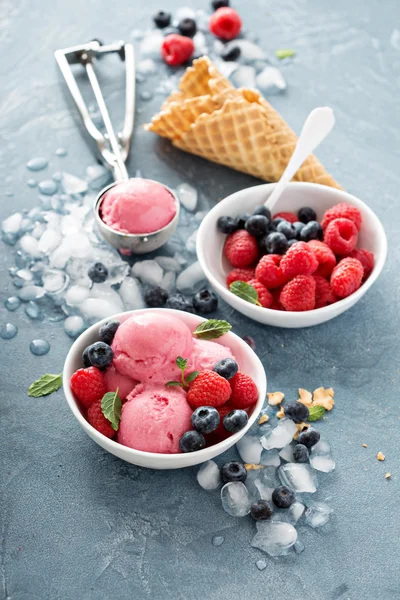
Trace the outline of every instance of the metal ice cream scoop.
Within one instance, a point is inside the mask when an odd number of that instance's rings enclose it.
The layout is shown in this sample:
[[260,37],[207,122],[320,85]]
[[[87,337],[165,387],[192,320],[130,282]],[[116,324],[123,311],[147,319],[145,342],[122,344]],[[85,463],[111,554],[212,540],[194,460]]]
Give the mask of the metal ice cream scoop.
[[[101,190],[96,199],[94,208],[97,225],[101,234],[108,243],[125,253],[143,254],[157,249],[167,242],[176,230],[179,217],[179,202],[174,192],[164,185],[175,200],[176,212],[172,220],[162,229],[142,234],[123,233],[106,225],[102,219],[100,209],[105,193],[118,184],[130,179],[126,167],[125,162],[129,154],[134,125],[135,97],[135,73],[134,50],[132,44],[120,41],[107,45],[102,45],[96,39],[85,44],[65,49],[60,49],[55,52],[55,56],[88,133],[95,143],[99,157],[102,161],[113,173],[114,183]],[[117,53],[125,63],[126,82],[125,105],[125,117],[122,131],[116,134],[113,128],[108,110],[94,68],[94,62],[105,54]],[[79,64],[85,67],[107,134],[102,133],[94,123],[71,68],[75,64]]]

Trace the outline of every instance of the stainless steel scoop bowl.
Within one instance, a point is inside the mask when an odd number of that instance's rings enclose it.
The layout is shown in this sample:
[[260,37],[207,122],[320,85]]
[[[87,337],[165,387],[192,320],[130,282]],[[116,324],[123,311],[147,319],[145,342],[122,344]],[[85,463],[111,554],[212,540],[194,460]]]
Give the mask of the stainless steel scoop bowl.
[[[88,133],[95,144],[99,157],[105,166],[111,170],[115,181],[100,192],[97,197],[94,208],[96,223],[103,238],[114,247],[126,253],[137,254],[142,254],[156,250],[166,243],[176,230],[179,218],[179,202],[173,191],[164,186],[174,198],[176,206],[176,212],[174,217],[166,226],[161,229],[144,234],[127,234],[111,228],[103,222],[100,212],[101,204],[105,193],[114,186],[129,179],[125,163],[129,154],[134,125],[135,99],[135,72],[134,49],[131,44],[120,41],[107,45],[101,45],[96,39],[85,44],[65,49],[60,49],[55,52],[55,57]],[[126,90],[125,95],[125,117],[122,131],[116,134],[113,128],[108,110],[94,68],[94,63],[103,56],[115,52],[125,63]],[[79,64],[85,67],[104,125],[106,133],[102,133],[94,123],[71,68],[75,64]]]

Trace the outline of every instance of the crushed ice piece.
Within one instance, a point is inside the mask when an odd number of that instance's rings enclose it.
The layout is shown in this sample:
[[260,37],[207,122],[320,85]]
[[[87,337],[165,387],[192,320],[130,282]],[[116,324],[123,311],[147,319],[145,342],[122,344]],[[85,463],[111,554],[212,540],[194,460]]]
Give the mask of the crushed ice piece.
[[43,277],[43,286],[46,291],[49,295],[57,294],[65,290],[68,285],[70,280],[68,275],[64,272],[59,270],[48,270],[46,274]]
[[192,264],[179,274],[176,284],[177,289],[184,294],[188,294],[195,293],[200,290],[205,279],[205,275],[198,261]]
[[33,277],[33,272],[27,269],[21,269],[17,271],[16,276],[25,281],[32,281]]
[[38,241],[36,238],[29,234],[25,234],[20,240],[20,246],[22,251],[29,256],[34,259],[40,258],[42,257],[42,253],[39,248]]
[[32,285],[22,287],[18,293],[18,298],[25,302],[36,300],[41,298],[45,296],[45,291],[43,287]]
[[46,224],[44,223],[36,223],[32,231],[31,232],[31,236],[35,238],[37,240],[39,240],[46,229]]
[[187,183],[181,183],[176,189],[177,194],[181,204],[185,209],[191,212],[194,212],[196,208],[198,199],[198,192],[194,187]]
[[18,212],[13,214],[4,220],[1,227],[3,233],[10,234],[17,234],[20,230],[23,219],[23,214]]
[[196,12],[196,17],[197,29],[199,30],[208,32],[209,28],[209,15],[202,9],[197,9]]
[[107,281],[103,283],[96,283],[92,286],[90,294],[91,297],[101,300],[105,300],[119,307],[119,310],[123,310],[124,308],[122,299],[118,292],[111,287]]
[[196,254],[196,246],[197,236],[198,230],[195,230],[188,238],[185,245],[187,251],[191,254]]
[[271,556],[280,556],[286,554],[286,551],[294,545],[297,539],[297,531],[291,524],[284,522],[261,522],[257,524],[257,532],[251,543],[252,546],[261,550],[267,553]]
[[65,193],[70,195],[74,195],[79,194],[77,195],[85,194],[88,189],[88,183],[86,180],[78,178],[76,176],[66,172],[63,172],[62,177],[62,186]]
[[0,338],[7,340],[12,339],[17,335],[18,331],[18,330],[17,326],[13,324],[8,322],[3,325],[0,330]]
[[174,292],[176,281],[176,275],[174,272],[170,271],[165,273],[165,275],[164,275],[161,283],[161,287],[170,293]]
[[78,285],[72,285],[67,291],[65,295],[65,300],[68,305],[72,306],[76,306],[82,303],[85,299],[89,297],[90,293],[90,288]]
[[217,56],[221,56],[225,49],[225,44],[219,39],[215,39],[213,42],[213,48],[212,46],[213,51]]
[[215,63],[217,68],[225,78],[231,79],[232,74],[240,67],[239,62],[233,61],[216,60]]
[[261,455],[260,463],[263,465],[268,466],[273,466],[277,467],[280,466],[281,461],[277,450],[275,449],[267,450],[263,449]]
[[288,520],[292,525],[296,525],[296,524],[303,514],[305,510],[305,506],[301,503],[296,501],[291,505],[287,511],[288,516]]
[[301,554],[305,549],[305,545],[304,544],[301,540],[297,540],[294,545],[294,550],[297,555]]
[[145,260],[141,261],[137,261],[133,266],[131,270],[132,276],[140,279],[144,283],[155,286],[160,286],[162,281],[163,275],[163,270],[158,263],[154,260]]
[[13,312],[18,309],[21,304],[21,303],[20,299],[16,296],[12,296],[12,297],[7,298],[4,303],[5,308],[10,312]]
[[254,66],[245,65],[241,65],[231,74],[230,79],[233,84],[234,85],[239,88],[243,87],[248,88],[256,88],[256,72]]
[[293,450],[293,446],[289,445],[284,447],[279,453],[279,456],[288,462],[294,462]]
[[227,53],[233,48],[239,47],[241,52],[240,53],[240,60],[246,62],[252,62],[256,60],[265,60],[266,57],[264,51],[257,45],[247,39],[235,39],[225,44],[225,50]]
[[161,55],[161,46],[163,42],[163,33],[159,30],[153,30],[143,38],[140,44],[140,54],[142,59],[148,58],[151,59],[160,59]]
[[156,63],[151,58],[147,58],[147,59],[142,60],[138,63],[137,68],[137,73],[139,73],[143,75],[152,75],[157,73],[158,69]]
[[155,259],[162,269],[166,271],[172,271],[176,273],[180,272],[182,269],[180,262],[176,259],[172,257],[164,256],[156,256]]
[[266,66],[256,77],[255,83],[257,88],[264,94],[273,94],[281,92],[285,90],[287,86],[283,76],[279,69],[275,67],[271,66]]
[[39,240],[38,247],[39,251],[43,253],[44,255],[48,255],[56,249],[62,241],[62,236],[60,232],[50,227],[49,226],[42,234]]
[[327,455],[312,455],[310,458],[310,463],[313,468],[318,471],[327,473],[332,472],[335,468],[336,464],[333,458]]
[[76,233],[82,229],[82,222],[70,214],[63,216],[61,220],[61,232],[63,236],[67,236],[67,235]]
[[68,153],[66,149],[61,147],[57,149],[56,148],[55,155],[59,157],[63,157],[67,156]]
[[262,571],[266,569],[267,565],[267,562],[265,560],[261,559],[260,559],[255,562],[257,563],[255,563],[258,569],[258,570]]
[[100,191],[109,183],[111,179],[111,175],[109,171],[102,165],[98,164],[87,166],[86,171],[86,175],[88,180],[89,188],[95,191]]
[[280,478],[283,484],[291,487],[294,491],[302,493],[303,492],[314,493],[317,488],[317,478],[315,472],[308,464],[300,463],[287,463],[281,466],[278,470]]
[[131,277],[127,277],[122,283],[119,289],[119,293],[124,303],[125,310],[134,310],[143,308],[146,306],[144,301],[142,289],[138,279]]
[[40,193],[51,196],[55,194],[57,191],[58,187],[57,182],[53,180],[55,179],[52,179],[48,180],[44,180],[39,183],[38,188]]
[[236,443],[236,448],[240,456],[244,463],[259,464],[261,459],[262,447],[259,438],[254,436],[249,435],[245,435]]
[[89,297],[81,303],[79,307],[84,319],[89,322],[93,322],[109,317],[110,317],[122,311],[119,303],[115,304],[104,299]]
[[29,180],[28,178],[27,185],[31,188],[33,188],[37,186],[37,181],[35,179],[31,178]]
[[43,318],[43,314],[39,306],[33,301],[29,301],[25,308],[25,312],[28,317],[33,320],[42,320]]
[[195,20],[196,20],[196,12],[193,8],[186,6],[184,6],[177,9],[174,14],[174,18],[178,21],[188,18]]
[[333,510],[330,506],[323,502],[316,501],[311,503],[308,507],[305,513],[305,520],[307,524],[313,528],[317,528],[322,526],[326,524],[329,520]]
[[77,315],[73,315],[66,318],[64,322],[64,329],[68,336],[74,339],[80,335],[85,329],[85,323],[82,317]]
[[292,441],[293,437],[297,431],[297,427],[293,421],[289,419],[282,419],[274,429],[261,438],[261,443],[264,448],[268,450],[275,448],[282,448],[288,445]]
[[221,494],[221,500],[223,508],[229,515],[236,517],[243,517],[250,513],[251,503],[252,505],[252,499],[245,485],[240,482],[229,482],[222,487]]
[[128,275],[130,271],[130,267],[128,263],[124,262],[121,262],[117,264],[109,264],[106,260],[103,264],[107,265],[108,271],[108,275],[107,282],[111,285],[116,285],[121,283]]
[[201,31],[197,31],[197,32],[193,38],[194,46],[194,56],[200,56],[204,55],[208,53],[208,50],[206,38],[203,32]]
[[31,341],[29,346],[31,353],[37,356],[41,356],[44,355],[48,353],[50,349],[50,345],[48,341],[46,340],[40,339],[36,339]]
[[31,171],[38,171],[42,170],[46,168],[48,164],[48,160],[42,157],[37,157],[32,159],[31,159],[27,162],[26,167]]
[[214,536],[212,539],[212,544],[217,547],[221,546],[223,543],[225,538],[222,536]]
[[221,481],[220,476],[220,471],[217,465],[214,461],[210,460],[203,464],[200,468],[197,474],[197,480],[199,484],[203,489],[208,490],[214,490],[219,486]]
[[330,455],[331,451],[331,447],[330,447],[329,443],[324,440],[321,440],[311,448],[311,454],[314,455]]

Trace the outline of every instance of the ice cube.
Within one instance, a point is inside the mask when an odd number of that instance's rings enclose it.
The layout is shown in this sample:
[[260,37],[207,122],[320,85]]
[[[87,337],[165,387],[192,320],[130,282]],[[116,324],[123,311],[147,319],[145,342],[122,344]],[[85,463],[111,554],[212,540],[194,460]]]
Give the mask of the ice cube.
[[197,191],[194,187],[187,183],[183,183],[177,186],[176,191],[181,204],[187,211],[193,212],[196,208],[198,199],[198,195]]
[[260,441],[257,437],[249,435],[245,435],[236,443],[236,448],[242,460],[246,463],[259,464],[261,459],[262,447]]
[[163,271],[159,264],[154,260],[144,260],[142,261],[137,261],[133,266],[131,272],[132,276],[139,278],[142,282],[151,285],[156,286],[160,286],[162,281],[163,275]]
[[221,500],[223,508],[229,515],[236,517],[242,517],[249,514],[252,502],[252,498],[244,484],[240,482],[229,482],[222,487],[221,494]]
[[103,166],[98,164],[87,166],[86,170],[86,174],[88,182],[90,189],[97,191],[101,190],[109,183],[111,179],[111,175],[109,171]]
[[257,524],[257,532],[251,543],[253,547],[258,548],[271,556],[280,556],[286,554],[286,551],[294,545],[297,539],[297,531],[291,524],[284,522],[265,522]]
[[163,270],[168,271],[172,271],[177,273],[181,271],[182,267],[180,263],[175,258],[166,256],[157,256],[155,259],[158,264],[160,265]]
[[20,246],[23,252],[30,256],[30,257],[34,259],[42,258],[42,253],[39,248],[38,240],[31,235],[25,234],[20,240]]
[[7,234],[17,234],[20,230],[23,219],[23,214],[18,212],[13,214],[9,217],[4,220],[1,227],[2,231]]
[[43,318],[43,314],[39,306],[33,301],[29,301],[25,308],[25,312],[28,317],[33,320],[42,320]]
[[38,245],[38,248],[43,254],[48,256],[51,253],[58,247],[62,240],[62,235],[56,230],[50,227],[45,230],[40,238]]
[[122,299],[124,304],[125,310],[134,310],[144,308],[145,306],[142,289],[139,281],[135,278],[131,277],[127,277],[122,283],[119,289],[119,293]]
[[[212,46],[213,51],[217,56],[221,56],[225,48],[225,44],[220,40],[219,39],[215,39],[213,42],[213,48]],[[219,68],[219,61],[218,64],[215,60],[215,65],[216,63],[218,70]],[[230,62],[232,61],[227,61]]]
[[123,301],[121,297],[107,282],[102,283],[98,283],[94,284],[91,290],[90,295],[91,298],[95,298],[101,300],[105,300],[111,304],[118,306],[118,311],[115,312],[124,310]]
[[91,256],[92,252],[92,247],[89,240],[87,236],[84,232],[81,232],[73,234],[67,235],[64,239],[62,245],[66,248],[70,248],[72,252],[70,255],[79,258],[87,258]]
[[29,285],[22,288],[18,291],[18,296],[21,300],[26,302],[36,300],[43,297],[45,295],[45,291],[42,287],[33,285]]
[[64,171],[62,174],[62,184],[63,190],[66,194],[73,195],[80,194],[85,194],[88,189],[88,182],[73,175]]
[[137,68],[137,73],[139,73],[143,75],[153,75],[157,73],[158,69],[156,64],[153,59],[149,58],[142,60],[138,63]]
[[217,465],[214,461],[210,460],[203,464],[200,468],[197,474],[197,480],[199,484],[203,489],[208,490],[214,490],[219,486],[220,482],[220,471]]
[[270,466],[274,466],[276,467],[280,466],[280,458],[277,450],[275,449],[267,450],[263,449],[261,455],[261,459],[260,461],[262,465]]
[[268,95],[279,93],[285,90],[287,86],[282,74],[277,67],[267,66],[257,75],[256,80],[256,85],[259,90],[263,93]]
[[209,15],[202,9],[197,9],[196,12],[196,19],[198,31],[199,30],[208,32],[209,28]]
[[331,451],[331,449],[329,443],[324,440],[321,440],[311,448],[311,454],[314,455],[330,455]]
[[84,331],[85,327],[85,322],[81,316],[76,315],[72,316],[66,318],[64,322],[64,329],[68,336],[74,339],[80,335]]
[[178,21],[189,18],[195,20],[196,20],[196,12],[192,7],[184,6],[179,8],[178,8],[174,14],[174,19]]
[[277,471],[276,467],[272,466],[265,466],[263,470],[257,472],[258,474],[254,481],[254,485],[260,498],[267,500],[271,500],[273,490],[276,488],[279,483],[279,480],[277,476]]
[[177,289],[184,294],[191,294],[195,293],[200,290],[205,279],[204,273],[198,261],[192,264],[179,274],[176,284]]
[[289,446],[285,446],[279,453],[279,456],[288,462],[294,462],[293,449],[294,448],[290,445],[287,445]]
[[231,61],[217,60],[215,62],[218,69],[224,77],[225,77],[232,80],[232,77],[235,71],[237,71],[239,67],[239,63],[235,61]]
[[200,56],[204,55],[208,53],[208,50],[206,38],[203,32],[201,31],[197,31],[197,32],[193,38],[194,48],[194,56]]
[[63,271],[54,269],[51,269],[42,277],[43,281],[43,286],[47,293],[50,295],[58,294],[65,290],[69,283],[69,276]]
[[161,284],[161,287],[171,293],[175,290],[176,279],[176,275],[174,272],[170,271],[164,274]]
[[19,269],[16,274],[18,277],[26,282],[32,281],[33,279],[33,272],[28,269]]
[[228,52],[233,48],[238,47],[240,48],[240,60],[243,62],[251,62],[257,60],[265,60],[266,57],[264,52],[259,46],[248,40],[244,39],[236,39],[227,43],[225,47],[225,51]]
[[67,291],[65,295],[65,300],[67,304],[71,306],[75,306],[81,304],[85,299],[89,297],[90,293],[90,288],[77,285],[72,285]]
[[121,312],[120,304],[113,304],[113,303],[103,299],[89,297],[81,303],[79,307],[81,312],[84,319],[90,322],[94,322],[114,315]]
[[39,240],[44,232],[46,231],[46,224],[41,222],[40,223],[36,223],[32,231],[31,232],[32,237],[33,237],[37,240]]
[[146,35],[140,44],[140,54],[142,59],[148,58],[151,59],[159,59],[161,55],[161,46],[163,42],[163,33],[159,30],[153,30]]
[[108,269],[108,275],[107,282],[111,285],[116,285],[122,283],[124,279],[128,276],[130,269],[130,265],[127,263],[121,261],[121,262],[114,264],[109,264],[105,263]]
[[327,473],[332,472],[335,468],[335,462],[333,458],[327,455],[312,455],[310,458],[310,464],[315,470]]
[[188,238],[185,246],[187,251],[191,254],[196,254],[196,246],[197,234],[197,230],[195,230]]
[[254,66],[244,65],[240,65],[232,74],[230,78],[231,82],[237,87],[254,88],[256,87],[256,72]]
[[63,241],[60,246],[51,253],[49,258],[50,264],[54,267],[58,269],[63,269],[66,265],[70,258],[72,257],[73,249],[71,246],[66,246]]
[[274,492],[274,487],[270,487],[263,482],[262,480],[258,479],[253,483],[256,488],[258,492],[259,497],[262,499],[266,500],[271,501],[273,490]]
[[287,463],[281,466],[278,471],[282,484],[289,486],[295,491],[300,493],[305,492],[314,493],[317,488],[317,480],[315,472],[308,464],[300,463]]
[[296,501],[291,505],[287,511],[288,516],[288,520],[292,525],[296,525],[296,524],[303,514],[305,509],[305,506],[301,503]]
[[289,444],[292,441],[293,437],[297,431],[297,427],[293,421],[289,419],[282,419],[274,429],[261,438],[261,442],[263,447],[268,450],[275,448],[283,448]]
[[305,513],[305,520],[307,524],[313,528],[317,528],[322,526],[326,524],[329,520],[330,516],[333,512],[333,509],[323,502],[315,501],[308,507]]

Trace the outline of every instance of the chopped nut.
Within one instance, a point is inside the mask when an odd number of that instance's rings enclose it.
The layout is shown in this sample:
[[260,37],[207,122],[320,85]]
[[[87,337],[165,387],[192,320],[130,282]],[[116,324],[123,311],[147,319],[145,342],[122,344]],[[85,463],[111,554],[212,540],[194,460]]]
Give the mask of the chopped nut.
[[285,416],[284,411],[284,410],[281,406],[281,408],[277,414],[277,418],[281,419]]
[[334,401],[332,395],[329,393],[334,391],[331,389],[333,388],[325,389],[322,387],[316,389],[313,393],[313,406],[323,406],[326,410],[330,411],[334,405]]
[[304,389],[300,388],[298,390],[299,397],[298,402],[299,402],[309,407],[312,405],[312,394],[308,391]]
[[282,392],[272,392],[274,393],[269,393],[267,394],[268,400],[268,404],[272,406],[275,406],[280,404],[283,400],[285,396]]
[[327,394],[329,394],[333,399],[334,397],[334,391],[332,387],[330,387],[325,390]]
[[261,425],[269,421],[269,416],[265,414],[261,416],[258,422],[259,425]]
[[306,423],[299,423],[301,424],[296,424],[297,430],[297,431],[293,437],[294,440],[297,440],[300,433],[304,430],[309,428],[310,426],[310,424]]
[[379,451],[376,456],[379,461],[384,461],[385,459],[385,455],[380,451]]
[[245,467],[247,471],[252,470],[259,470],[263,469],[263,465],[258,464],[246,463],[245,462],[244,467]]
[[363,448],[367,448],[368,447],[366,443],[363,443],[362,446]]
[[389,472],[385,474],[385,478],[388,479],[392,478],[391,477],[391,473]]

